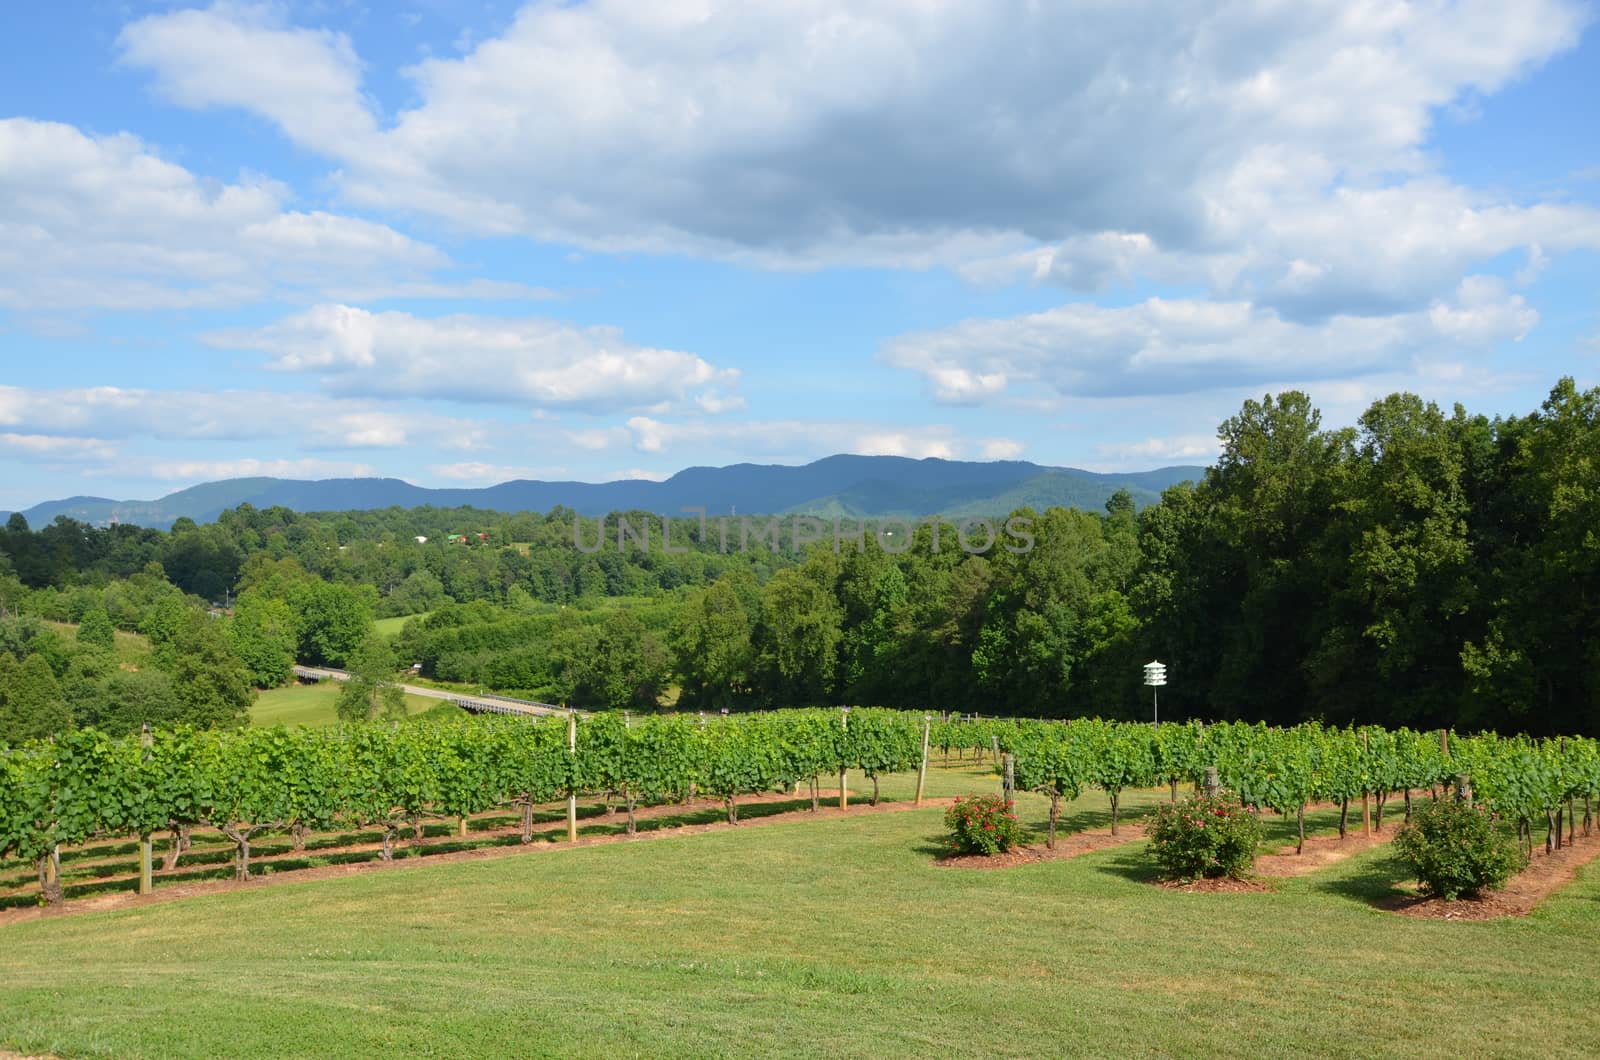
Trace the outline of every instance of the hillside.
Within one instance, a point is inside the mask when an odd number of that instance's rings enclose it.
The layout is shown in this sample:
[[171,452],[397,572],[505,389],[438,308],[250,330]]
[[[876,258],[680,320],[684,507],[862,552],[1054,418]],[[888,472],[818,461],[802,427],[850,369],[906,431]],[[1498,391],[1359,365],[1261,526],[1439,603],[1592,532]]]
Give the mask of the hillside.
[[561,505],[591,516],[629,508],[674,513],[686,507],[704,507],[709,513],[798,513],[850,517],[1002,514],[1021,506],[1067,506],[1098,510],[1116,490],[1127,489],[1140,507],[1155,501],[1163,488],[1202,476],[1202,467],[1180,466],[1135,473],[1099,473],[1016,461],[972,462],[880,456],[837,455],[800,466],[743,464],[688,468],[663,481],[625,480],[605,483],[517,480],[479,489],[433,489],[390,478],[317,480],[240,478],[196,485],[156,500],[120,500],[83,496],[44,502],[22,512],[32,527],[44,526],[60,515],[96,525],[114,521],[166,529],[183,516],[203,523],[245,502],[260,508],[283,506],[300,512],[429,506],[470,506],[499,511],[546,511]]

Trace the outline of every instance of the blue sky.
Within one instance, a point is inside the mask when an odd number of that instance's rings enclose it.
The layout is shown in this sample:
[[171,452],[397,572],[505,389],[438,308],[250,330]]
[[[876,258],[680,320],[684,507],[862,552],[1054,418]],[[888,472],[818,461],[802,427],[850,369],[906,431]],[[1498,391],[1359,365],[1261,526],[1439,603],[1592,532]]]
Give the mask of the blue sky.
[[8,5],[0,18],[0,509],[76,494],[145,499],[217,477],[391,475],[425,485],[484,485],[511,478],[659,477],[691,464],[803,461],[842,451],[1136,469],[1211,459],[1216,425],[1250,395],[1305,388],[1337,425],[1395,389],[1489,413],[1527,412],[1562,374],[1595,386],[1600,362],[1600,46],[1593,7],[1564,0],[1067,5],[941,0],[450,3],[443,0],[83,3]]

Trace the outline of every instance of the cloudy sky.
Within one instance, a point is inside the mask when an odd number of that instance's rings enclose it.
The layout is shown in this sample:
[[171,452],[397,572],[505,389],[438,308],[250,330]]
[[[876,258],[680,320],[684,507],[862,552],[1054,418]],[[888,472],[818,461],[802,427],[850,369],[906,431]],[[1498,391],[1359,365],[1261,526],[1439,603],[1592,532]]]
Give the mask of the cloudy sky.
[[1294,386],[1309,390],[1333,422],[1350,423],[1373,398],[1401,388],[1490,413],[1531,410],[1560,374],[1600,382],[1600,37],[1593,6],[1562,0],[1065,1],[1013,0],[595,0],[583,2],[288,0],[191,4],[75,1],[8,5],[0,16],[0,509],[78,493],[141,499],[220,477],[392,475],[425,485],[481,485],[519,477],[601,480],[741,461],[793,463],[844,451],[1136,469],[1210,459],[1216,425],[1247,397]]

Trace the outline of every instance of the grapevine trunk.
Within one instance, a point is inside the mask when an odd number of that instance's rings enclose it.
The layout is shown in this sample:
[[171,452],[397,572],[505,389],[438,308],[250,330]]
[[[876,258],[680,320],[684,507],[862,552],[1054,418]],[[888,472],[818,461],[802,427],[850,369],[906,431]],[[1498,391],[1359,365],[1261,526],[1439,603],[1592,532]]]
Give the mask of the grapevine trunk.
[[37,867],[42,895],[49,905],[54,906],[62,904],[64,900],[64,893],[60,878],[59,851],[54,849],[37,859]]

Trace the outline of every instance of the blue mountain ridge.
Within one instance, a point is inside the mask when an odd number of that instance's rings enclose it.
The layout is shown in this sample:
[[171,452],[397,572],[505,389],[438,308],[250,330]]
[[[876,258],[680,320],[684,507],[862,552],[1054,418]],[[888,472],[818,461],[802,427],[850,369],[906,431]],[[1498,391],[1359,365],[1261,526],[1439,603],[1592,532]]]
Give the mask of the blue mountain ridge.
[[81,496],[41,503],[22,512],[34,529],[62,515],[91,524],[120,522],[165,529],[184,516],[199,522],[213,521],[221,512],[247,502],[260,509],[280,505],[300,512],[425,507],[471,507],[502,512],[547,511],[559,505],[589,516],[636,509],[671,515],[696,506],[711,515],[800,513],[831,517],[899,517],[1000,515],[1023,506],[1098,509],[1119,489],[1126,489],[1141,507],[1157,500],[1161,491],[1178,482],[1201,479],[1203,467],[1175,466],[1140,472],[1101,473],[1015,461],[980,462],[841,454],[797,466],[742,463],[721,467],[689,467],[662,481],[626,480],[601,483],[517,480],[481,488],[426,488],[393,478],[306,480],[244,478],[205,483],[148,502]]

